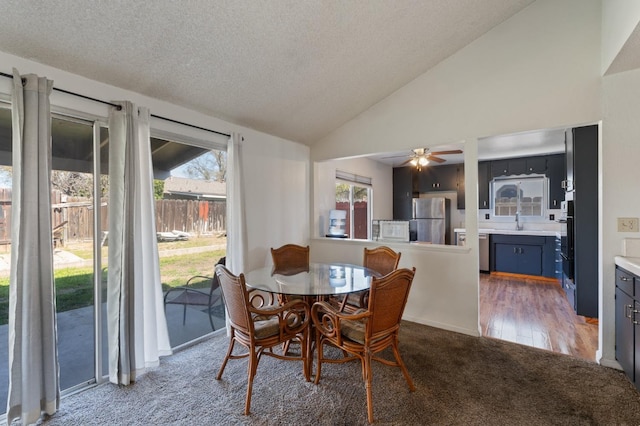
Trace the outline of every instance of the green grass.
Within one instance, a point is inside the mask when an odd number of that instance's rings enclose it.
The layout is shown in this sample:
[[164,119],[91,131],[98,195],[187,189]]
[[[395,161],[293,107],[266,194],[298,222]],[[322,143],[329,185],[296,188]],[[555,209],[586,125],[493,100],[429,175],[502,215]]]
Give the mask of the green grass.
[[[225,244],[227,240],[223,237],[207,236],[188,239],[190,240],[184,241],[158,242],[158,247],[159,251],[168,250],[187,248],[212,246],[215,245]],[[63,249],[83,259],[88,260],[93,259],[94,255],[91,242],[68,242]],[[103,258],[108,257],[108,247],[101,247],[101,253]]]
[[[58,313],[93,305],[94,296],[93,283],[93,268],[79,268],[59,268],[54,271],[54,275],[56,291],[56,305]],[[219,258],[225,255],[225,249],[219,249],[206,252],[162,257],[160,261],[161,278],[163,291],[171,287],[183,285],[189,277],[196,275],[212,276],[214,267]],[[0,324],[6,324],[8,317],[9,293],[9,277],[0,277]],[[205,281],[201,281],[198,286],[205,286],[209,284]],[[103,282],[106,282],[106,272],[103,272]],[[107,296],[103,292],[103,297]]]

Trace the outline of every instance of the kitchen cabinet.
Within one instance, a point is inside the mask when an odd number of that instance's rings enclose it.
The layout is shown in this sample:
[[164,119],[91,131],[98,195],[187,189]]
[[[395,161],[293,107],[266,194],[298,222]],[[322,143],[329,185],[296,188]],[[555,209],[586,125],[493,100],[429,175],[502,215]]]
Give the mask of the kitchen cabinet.
[[495,244],[496,271],[532,275],[542,275],[542,249],[540,245],[500,243]]
[[635,384],[636,388],[640,389],[640,328],[637,322],[636,318],[640,309],[640,304],[637,298],[640,298],[640,292],[635,290],[640,278],[620,267],[616,265],[615,276],[616,287],[615,290],[615,353],[616,359],[620,364],[628,378]]
[[413,167],[398,167],[393,169],[393,220],[408,220],[412,219],[413,178]]
[[548,166],[547,161],[547,156],[534,156],[532,157],[526,157],[525,174],[545,174]]
[[457,164],[457,187],[456,191],[457,199],[457,210],[465,210],[465,193],[464,170],[464,164]]
[[509,171],[509,160],[495,160],[490,162],[490,166],[491,176],[492,177],[506,176],[510,174]]
[[[575,271],[574,282],[576,289],[576,314],[597,319],[598,315],[598,249],[599,245],[598,230],[598,174],[598,125],[573,128],[570,132],[571,137],[567,139],[567,181],[572,180],[571,191],[566,193],[567,199],[573,199],[574,215],[574,267]],[[572,167],[568,165],[572,159]],[[570,177],[569,169],[573,175]]]
[[478,196],[479,202],[478,209],[490,209],[490,183],[491,179],[490,174],[490,167],[491,163],[487,161],[485,162],[478,162]]
[[457,167],[454,163],[453,165],[444,165],[434,166],[430,165],[422,168],[422,170],[417,172],[418,174],[418,187],[420,193],[439,191],[457,191]]
[[494,234],[491,238],[491,271],[550,277],[555,277],[555,238],[553,237],[526,235],[508,235]]
[[[478,207],[480,209],[489,209],[490,185],[490,162],[478,162],[478,196],[479,200]],[[457,207],[460,211],[465,209],[465,199],[464,166],[463,164],[457,164]]]
[[564,154],[548,155],[547,157],[546,164],[547,167],[546,174],[549,180],[549,200],[548,209],[560,209],[560,204],[564,199],[564,193],[563,182],[565,179],[565,168],[566,158]]
[[502,160],[497,160],[491,161],[491,176],[493,177],[517,175],[536,174],[545,174],[547,167],[546,160],[546,156],[534,156],[530,157],[514,158]]

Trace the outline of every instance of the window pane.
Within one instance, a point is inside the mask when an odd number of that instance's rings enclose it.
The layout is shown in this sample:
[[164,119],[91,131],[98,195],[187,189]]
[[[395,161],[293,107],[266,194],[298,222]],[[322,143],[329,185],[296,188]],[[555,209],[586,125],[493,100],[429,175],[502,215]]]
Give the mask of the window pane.
[[349,238],[352,234],[351,229],[351,185],[344,183],[336,183],[336,195],[335,210],[342,210],[346,212],[345,232]]
[[353,238],[360,239],[368,239],[368,226],[369,222],[368,213],[368,209],[369,189],[366,187],[353,186],[353,210],[354,214],[353,227]]
[[[172,348],[225,327],[224,306],[219,288],[214,291],[211,299],[213,303],[209,307],[209,297],[215,264],[226,255],[226,152],[195,147],[175,141],[152,139],[153,161],[156,174],[156,224],[158,235],[161,280],[165,296],[165,309]],[[158,155],[164,152],[172,154],[168,156]],[[163,170],[168,175],[162,176]]]
[[492,182],[493,193],[494,213],[495,216],[514,216],[518,210],[521,216],[530,216],[539,217],[544,215],[544,207],[546,204],[545,178],[539,177],[532,178],[502,179],[497,179]]
[[94,221],[93,136],[93,123],[69,120],[53,117],[52,122],[52,159],[51,190],[54,267],[54,281],[56,288],[56,301],[61,391],[78,385],[92,382],[95,378],[95,324],[94,301],[94,242],[93,227]]
[[[0,260],[0,381],[0,401],[7,401],[8,387],[8,324],[9,286],[11,241],[10,237],[11,203],[12,165],[11,161],[12,155],[11,110],[0,106]],[[6,403],[0,406],[0,414],[6,413]]]

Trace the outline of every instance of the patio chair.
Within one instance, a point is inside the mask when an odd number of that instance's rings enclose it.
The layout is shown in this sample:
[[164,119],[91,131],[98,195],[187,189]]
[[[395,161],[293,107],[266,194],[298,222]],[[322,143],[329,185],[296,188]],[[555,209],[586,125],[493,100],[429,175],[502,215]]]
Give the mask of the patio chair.
[[[371,284],[368,307],[353,314],[341,313],[339,309],[326,302],[316,302],[311,309],[312,320],[316,331],[316,343],[318,358],[315,384],[319,384],[322,362],[341,363],[359,359],[362,365],[362,371],[367,397],[368,421],[373,424],[372,372],[371,365],[373,360],[392,366],[400,367],[411,392],[415,387],[406,367],[401,358],[398,346],[398,335],[403,313],[416,268],[396,270],[381,278],[374,277]],[[323,347],[324,343],[337,347],[345,353],[344,357],[335,359],[323,358]],[[389,347],[392,349],[395,360],[390,360],[374,356]]]
[[[220,283],[227,312],[230,329],[228,351],[215,379],[220,380],[229,359],[249,358],[248,375],[248,381],[244,414],[249,415],[250,409],[253,382],[261,356],[265,355],[284,360],[301,360],[303,364],[303,374],[306,380],[310,381],[307,350],[301,350],[299,355],[287,355],[286,351],[281,354],[273,351],[274,347],[293,341],[299,342],[302,348],[307,348],[309,328],[309,307],[303,300],[294,300],[280,306],[272,306],[267,309],[256,308],[251,302],[245,282],[244,273],[237,276],[221,265],[217,265],[216,274]],[[232,354],[236,342],[245,347],[248,352],[240,354]],[[267,393],[266,398],[273,398],[274,395]]]
[[[212,328],[215,332],[215,326],[213,322],[213,314],[212,309],[221,299],[221,293],[219,289],[218,277],[214,273],[213,277],[197,275],[188,279],[184,286],[175,287],[168,290],[164,297],[165,311],[168,304],[183,305],[183,326],[186,322],[186,315],[187,307],[194,307],[200,309],[206,308],[209,315],[209,320]],[[222,257],[215,265],[225,265],[226,261],[226,257]],[[195,287],[204,281],[210,282],[208,287]]]

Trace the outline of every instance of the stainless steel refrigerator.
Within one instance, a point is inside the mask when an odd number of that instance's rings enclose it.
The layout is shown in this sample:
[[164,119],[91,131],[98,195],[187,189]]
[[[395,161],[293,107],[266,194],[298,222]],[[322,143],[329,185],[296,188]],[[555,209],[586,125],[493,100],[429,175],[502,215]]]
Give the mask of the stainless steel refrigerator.
[[432,198],[414,198],[412,208],[412,219],[410,222],[410,234],[413,240],[420,242],[427,242],[437,244],[451,244],[450,231],[450,200],[443,197],[436,197]]

